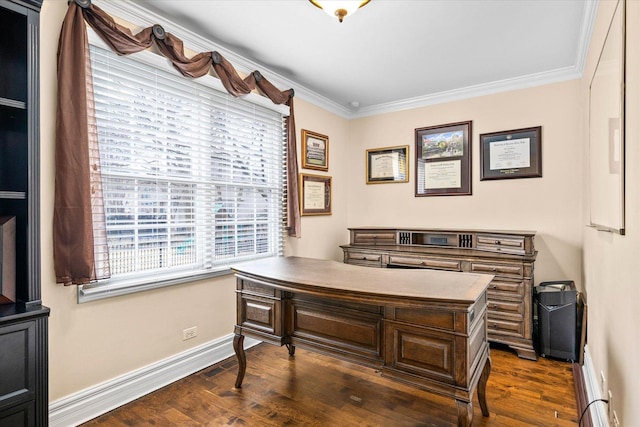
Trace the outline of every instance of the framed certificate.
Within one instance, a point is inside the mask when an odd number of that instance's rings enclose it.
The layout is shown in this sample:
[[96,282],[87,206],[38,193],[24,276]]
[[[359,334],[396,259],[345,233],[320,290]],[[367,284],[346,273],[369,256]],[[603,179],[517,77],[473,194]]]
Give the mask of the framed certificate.
[[480,161],[481,167],[480,180],[519,178],[542,177],[541,144],[541,127],[528,128],[490,133],[480,134]]
[[416,149],[415,196],[467,195],[471,195],[471,156],[470,143],[472,121],[461,122],[415,129]]
[[408,182],[408,163],[407,163],[409,148],[408,146],[397,146],[366,150],[366,184]]
[[302,129],[302,168],[324,171],[328,171],[329,144],[329,140],[328,136]]
[[312,215],[331,215],[331,177],[318,175],[304,174],[300,174],[300,194],[301,216]]

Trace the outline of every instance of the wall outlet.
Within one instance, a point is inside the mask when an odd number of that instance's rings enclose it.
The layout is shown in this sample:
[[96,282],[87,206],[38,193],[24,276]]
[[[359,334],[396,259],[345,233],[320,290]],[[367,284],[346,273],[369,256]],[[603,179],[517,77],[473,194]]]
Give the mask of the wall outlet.
[[197,327],[193,326],[195,327],[188,328],[183,330],[183,341],[186,340],[188,340],[196,337],[197,335]]

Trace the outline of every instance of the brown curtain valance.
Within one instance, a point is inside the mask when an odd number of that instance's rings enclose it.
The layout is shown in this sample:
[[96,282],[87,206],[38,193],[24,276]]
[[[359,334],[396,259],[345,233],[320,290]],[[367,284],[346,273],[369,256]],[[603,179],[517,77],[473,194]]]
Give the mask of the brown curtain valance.
[[182,75],[192,78],[203,76],[213,70],[228,92],[234,96],[245,95],[257,89],[275,103],[288,105],[291,113],[287,119],[287,221],[288,235],[300,237],[300,223],[296,134],[294,116],[293,89],[280,91],[257,71],[242,79],[233,66],[218,52],[202,52],[190,58],[185,56],[183,42],[157,25],[146,28],[134,34],[88,0],[72,0],[64,20],[58,47],[58,96],[56,134],[56,173],[54,211],[54,263],[57,283],[82,284],[109,276],[108,262],[105,233],[101,227],[104,223],[99,160],[95,125],[87,112],[93,110],[91,72],[86,24],[90,25],[106,44],[121,56],[136,53],[154,46],[165,56]]

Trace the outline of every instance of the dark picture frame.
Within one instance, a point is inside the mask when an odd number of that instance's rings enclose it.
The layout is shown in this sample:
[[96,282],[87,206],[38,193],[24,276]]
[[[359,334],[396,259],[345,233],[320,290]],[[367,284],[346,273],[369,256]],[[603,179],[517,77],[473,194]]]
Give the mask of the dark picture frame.
[[472,195],[471,176],[471,148],[472,120],[454,123],[420,128],[415,129],[416,155],[415,180],[415,197],[430,196]]
[[302,129],[302,168],[323,171],[328,171],[329,151],[329,140],[328,136],[307,130]]
[[409,156],[409,145],[403,146],[396,146],[372,149],[366,149],[366,184],[392,183],[397,183],[408,182],[409,176],[408,158]]
[[542,153],[541,126],[482,134],[480,134],[480,181],[487,180],[542,177]]
[[300,176],[300,204],[301,216],[318,215],[331,215],[331,207],[332,177],[330,176],[307,174],[302,173]]

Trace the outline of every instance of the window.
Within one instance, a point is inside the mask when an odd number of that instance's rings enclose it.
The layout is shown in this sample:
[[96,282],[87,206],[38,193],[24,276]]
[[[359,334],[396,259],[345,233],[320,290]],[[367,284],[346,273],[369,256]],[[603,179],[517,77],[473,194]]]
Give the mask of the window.
[[95,113],[100,153],[111,279],[82,287],[80,301],[89,300],[106,291],[113,295],[199,278],[227,271],[230,264],[250,259],[282,255],[284,205],[286,131],[282,107],[260,105],[245,99],[238,99],[206,84],[215,78],[187,79],[165,65],[158,67],[139,60],[140,56],[151,58],[153,54],[121,57],[109,50],[92,45],[90,49],[94,84]]

